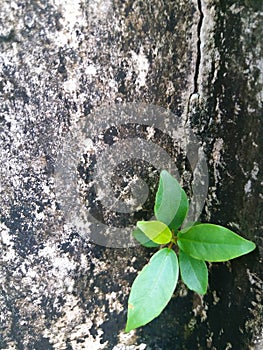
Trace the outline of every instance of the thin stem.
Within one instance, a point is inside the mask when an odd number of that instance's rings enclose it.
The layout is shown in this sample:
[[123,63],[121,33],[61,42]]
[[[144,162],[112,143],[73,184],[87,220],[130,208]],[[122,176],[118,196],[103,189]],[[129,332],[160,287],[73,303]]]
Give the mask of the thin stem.
[[169,244],[168,249],[172,249],[173,244],[174,244],[173,240],[171,240],[171,242]]
[[177,243],[177,237],[176,237],[173,229],[171,230],[172,234],[172,238],[169,244],[168,248],[171,249],[175,243],[176,245]]

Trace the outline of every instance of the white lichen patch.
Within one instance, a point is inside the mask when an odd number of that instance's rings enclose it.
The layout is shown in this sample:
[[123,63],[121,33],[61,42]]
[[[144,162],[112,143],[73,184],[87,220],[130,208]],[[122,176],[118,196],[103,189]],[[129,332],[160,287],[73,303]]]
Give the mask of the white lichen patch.
[[213,297],[214,301],[213,299],[213,305],[216,305],[220,300],[220,299],[217,295],[216,290],[215,290],[213,291],[212,292]]
[[78,87],[78,83],[76,78],[73,78],[68,80],[63,83],[64,90],[69,93],[75,93],[73,92],[77,91]]
[[121,313],[119,312],[123,311],[124,307],[122,303],[120,303],[119,298],[119,293],[113,292],[106,294],[105,298],[108,302],[108,304],[110,312],[117,311],[117,313]]
[[13,244],[13,242],[11,237],[9,228],[3,223],[0,223],[0,235],[1,243],[8,246],[12,246]]
[[[11,233],[9,229],[4,223],[0,223],[0,246],[2,246],[1,252],[1,256],[4,263],[5,262],[10,263],[16,256],[16,251],[15,251],[13,239]],[[1,276],[0,279],[1,281]]]
[[147,127],[147,134],[148,132],[147,136],[147,140],[149,140],[153,138],[154,138],[155,132],[155,130],[153,126],[149,127]]
[[57,250],[56,246],[49,243],[44,248],[39,251],[39,257],[43,257],[45,260],[47,265],[50,266],[48,271],[49,275],[56,279],[56,286],[58,289],[60,288],[70,294],[73,290],[75,282],[74,279],[74,271],[77,269],[78,263],[72,259],[70,259],[67,253],[61,256]]
[[107,15],[110,11],[112,7],[112,0],[92,0],[94,1],[89,1],[88,6],[88,10],[89,14],[98,20],[106,21]]
[[95,350],[102,349],[100,350],[107,349],[108,341],[107,341],[103,343],[102,344],[100,336],[104,335],[102,330],[98,330],[99,335],[95,339],[91,336],[85,337],[81,345],[78,340],[79,338],[77,337],[71,341],[71,342],[73,349],[79,350],[81,349],[86,350],[84,349]]
[[251,176],[253,180],[257,180],[257,176],[259,172],[259,166],[257,162],[254,162],[254,166],[252,170],[251,171]]
[[69,46],[73,48],[77,48],[79,44],[76,35],[72,35],[75,28],[86,24],[84,13],[80,6],[81,2],[80,0],[64,0],[66,1],[58,0],[53,0],[53,6],[58,10],[56,11],[61,11],[63,17],[60,21],[62,28],[60,31],[57,31],[56,35],[50,33],[49,38],[58,47],[65,47]]
[[132,51],[131,52],[133,64],[135,71],[137,75],[136,81],[136,85],[140,88],[146,85],[146,80],[149,68],[149,62],[144,52],[143,47],[141,47],[139,53],[137,54],[136,52]]
[[249,178],[244,186],[244,191],[247,196],[251,196],[253,187],[252,189],[253,182],[258,180],[259,166],[257,162],[254,162],[254,164],[253,168],[250,172],[246,172],[247,177],[249,173],[250,178]]
[[[43,331],[43,336],[48,338],[56,350],[66,349],[66,343],[68,339],[75,350],[86,349],[104,349],[107,345],[108,342],[101,343],[102,330],[98,329],[104,318],[98,316],[101,312],[98,308],[93,315],[79,307],[79,299],[71,295],[66,295],[66,300],[63,306],[63,316],[53,322],[50,328]],[[98,335],[94,338],[89,331],[94,324],[95,322]],[[81,342],[77,341],[81,339]]]
[[97,71],[97,69],[95,65],[91,64],[87,66],[85,70],[87,75],[92,75],[90,76],[96,75]]
[[195,317],[200,316],[202,322],[206,320],[207,318],[207,312],[208,307],[205,303],[204,301],[204,297],[202,295],[196,294],[195,294],[193,298],[193,310],[192,310]]
[[216,184],[220,183],[221,175],[220,176],[220,171],[223,167],[224,166],[224,162],[222,160],[222,154],[224,150],[224,142],[222,138],[217,138],[215,141],[213,146],[212,157],[209,162],[209,163],[213,165],[214,173],[215,184]]
[[245,185],[244,188],[245,194],[249,195],[251,193],[252,187],[252,183],[250,179],[249,179]]
[[138,340],[138,337],[135,330],[133,330],[128,333],[122,332],[119,333],[118,338],[119,344],[114,347],[113,349],[115,350],[130,349],[130,348],[138,350],[139,349],[141,350],[141,348],[145,349],[146,348],[146,344],[140,344],[140,346],[132,345],[135,344],[136,344]]

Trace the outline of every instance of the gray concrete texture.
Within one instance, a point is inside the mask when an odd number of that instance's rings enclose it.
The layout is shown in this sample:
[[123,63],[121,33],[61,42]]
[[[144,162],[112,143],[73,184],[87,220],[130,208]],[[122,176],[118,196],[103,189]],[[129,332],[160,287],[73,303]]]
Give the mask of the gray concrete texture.
[[[80,350],[129,350],[262,349],[262,172],[262,66],[262,0],[131,1],[127,0],[0,0],[0,236],[0,348],[7,350]],[[192,218],[224,225],[256,243],[258,247],[253,253],[227,263],[209,264],[209,291],[202,297],[190,291],[179,281],[174,296],[161,316],[148,325],[128,334],[124,333],[128,295],[133,280],[154,251],[136,245],[129,234],[138,219],[152,218],[154,197],[161,168],[167,168],[178,177],[191,198]]]

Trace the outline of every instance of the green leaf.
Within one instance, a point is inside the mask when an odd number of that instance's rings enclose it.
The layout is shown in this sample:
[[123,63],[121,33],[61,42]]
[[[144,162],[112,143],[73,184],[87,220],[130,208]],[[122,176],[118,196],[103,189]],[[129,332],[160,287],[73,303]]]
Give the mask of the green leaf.
[[148,248],[152,248],[160,246],[159,245],[159,244],[154,242],[147,237],[139,228],[136,228],[132,233],[133,237],[140,243],[144,246]]
[[248,253],[254,250],[256,246],[253,242],[245,239],[226,228],[218,225],[210,224],[198,224],[200,225],[193,226],[186,232],[178,232],[178,242],[179,248],[189,255],[196,259],[214,262],[226,261]]
[[155,253],[147,264],[137,276],[132,286],[128,302],[128,317],[125,331],[128,332],[136,328],[144,325],[148,323],[158,316],[161,313],[168,303],[172,296],[177,283],[179,270],[177,257],[174,251],[168,248],[164,248]]
[[181,277],[183,281],[189,289],[194,291],[200,294],[205,294],[207,289],[208,281],[208,272],[206,264],[204,261],[195,259],[190,256],[186,254],[180,249],[179,256],[179,262]]
[[165,170],[161,170],[159,185],[156,197],[154,211],[156,218],[161,221],[168,225],[170,229],[176,230],[181,226],[186,216],[189,206],[187,197],[184,191],[181,187],[177,180],[172,176]]
[[166,244],[170,242],[172,238],[172,234],[168,226],[163,223],[159,221],[138,221],[137,223],[137,227],[151,240],[156,243],[161,244]]

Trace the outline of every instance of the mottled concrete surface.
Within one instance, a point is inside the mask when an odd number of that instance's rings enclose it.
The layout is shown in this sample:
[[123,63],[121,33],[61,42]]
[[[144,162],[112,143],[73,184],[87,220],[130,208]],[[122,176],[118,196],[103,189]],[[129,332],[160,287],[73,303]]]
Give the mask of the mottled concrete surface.
[[[262,345],[262,203],[260,167],[262,163],[262,2],[258,0],[143,1],[99,0],[87,1],[1,0],[0,15],[0,142],[1,146],[0,193],[0,269],[0,349],[68,350],[73,349],[146,350],[203,349],[260,349]],[[157,105],[172,111],[181,125],[191,126],[203,146],[209,167],[209,188],[206,202],[201,216],[203,220],[223,224],[257,243],[258,249],[251,254],[226,264],[214,264],[210,266],[209,291],[204,298],[186,290],[180,281],[173,298],[161,316],[145,327],[128,334],[124,333],[128,293],[133,280],[153,252],[140,247],[117,249],[103,247],[90,240],[91,232],[85,237],[70,226],[56,191],[56,159],[66,141],[81,122],[88,120],[99,106],[126,102],[138,102]],[[152,129],[142,128],[129,124],[106,130],[92,144],[78,170],[84,187],[89,185],[89,168],[96,160],[96,154],[115,143],[124,135],[138,135],[166,147],[176,163],[180,160],[171,139],[152,133]],[[123,165],[120,174],[126,173],[126,183],[133,180],[132,166],[136,165],[136,173],[146,178],[150,186],[150,199],[154,194],[157,171],[151,164],[139,164],[134,161]],[[152,213],[152,199],[139,213],[146,218]],[[182,156],[182,173],[187,175],[185,160]],[[122,188],[123,183],[117,178],[114,189]],[[109,221],[97,206],[97,216]],[[191,177],[184,176],[185,185],[190,187]],[[120,226],[130,221],[125,216]],[[164,124],[163,135],[169,129]]]

